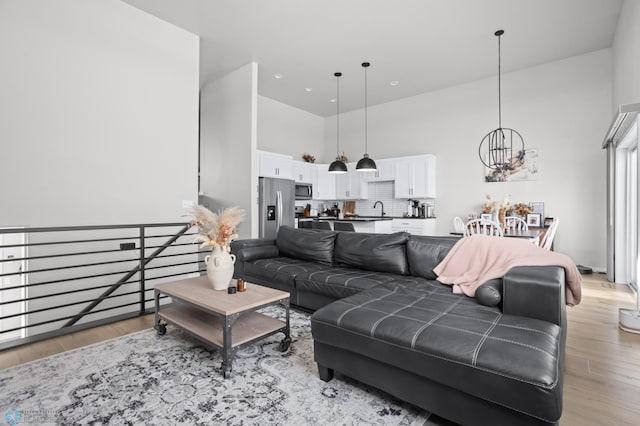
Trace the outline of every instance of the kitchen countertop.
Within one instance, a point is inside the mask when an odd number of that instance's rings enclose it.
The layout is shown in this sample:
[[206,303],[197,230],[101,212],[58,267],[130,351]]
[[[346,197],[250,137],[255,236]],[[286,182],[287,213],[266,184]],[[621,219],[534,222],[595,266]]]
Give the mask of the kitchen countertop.
[[367,222],[384,220],[401,219],[414,219],[418,220],[429,219],[435,219],[435,217],[423,218],[419,217],[383,216],[385,217],[375,216],[366,216],[346,217],[342,219],[337,218],[334,216],[311,216],[307,217],[299,217],[298,220],[317,220],[350,221],[358,221]]
[[363,222],[384,221],[391,220],[394,218],[388,217],[346,217],[341,219],[333,216],[329,216],[325,217],[319,217],[315,220],[332,220],[336,221],[355,222]]
[[409,217],[395,216],[390,217],[393,219],[406,219],[417,220],[432,219],[436,219],[436,217]]
[[295,218],[301,221],[325,220],[352,221],[361,221],[365,222],[374,221],[384,220],[401,219],[422,220],[427,219],[436,219],[436,217],[413,217],[391,216],[386,216],[382,217],[378,216],[362,216],[348,217],[341,219],[337,218],[334,216],[302,216]]

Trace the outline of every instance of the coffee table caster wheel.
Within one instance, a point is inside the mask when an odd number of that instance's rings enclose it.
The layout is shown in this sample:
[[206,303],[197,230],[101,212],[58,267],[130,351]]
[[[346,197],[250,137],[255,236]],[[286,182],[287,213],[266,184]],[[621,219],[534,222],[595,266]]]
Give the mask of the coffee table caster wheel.
[[289,337],[287,337],[280,341],[279,346],[278,348],[280,352],[284,352],[288,350],[290,346],[291,342],[291,338]]
[[158,335],[165,335],[166,333],[166,325],[162,324],[158,324],[153,327],[156,329]]

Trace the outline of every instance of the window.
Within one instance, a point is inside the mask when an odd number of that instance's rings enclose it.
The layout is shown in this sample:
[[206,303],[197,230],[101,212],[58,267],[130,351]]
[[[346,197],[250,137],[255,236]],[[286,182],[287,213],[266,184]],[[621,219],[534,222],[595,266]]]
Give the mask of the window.
[[615,242],[615,281],[621,283],[629,283],[637,289],[638,254],[638,191],[639,187],[638,160],[638,125],[637,120],[629,129],[615,149],[615,167],[614,212],[615,218],[614,224]]

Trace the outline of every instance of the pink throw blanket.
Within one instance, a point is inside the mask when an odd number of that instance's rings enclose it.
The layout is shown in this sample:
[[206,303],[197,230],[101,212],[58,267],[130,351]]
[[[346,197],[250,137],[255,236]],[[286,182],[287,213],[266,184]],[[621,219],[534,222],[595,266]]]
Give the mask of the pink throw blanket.
[[474,297],[477,288],[488,280],[502,277],[510,268],[518,266],[545,266],[550,265],[563,267],[565,271],[566,285],[566,304],[572,306],[579,304],[581,299],[581,276],[574,262],[567,256],[563,254],[545,250],[525,239],[497,237],[476,234],[459,240],[442,261],[434,270],[440,282],[453,285],[453,292]]

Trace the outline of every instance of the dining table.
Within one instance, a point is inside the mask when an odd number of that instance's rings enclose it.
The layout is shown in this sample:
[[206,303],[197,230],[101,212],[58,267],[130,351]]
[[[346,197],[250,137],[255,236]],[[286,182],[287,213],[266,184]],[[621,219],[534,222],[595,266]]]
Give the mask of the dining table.
[[519,238],[527,239],[534,243],[539,243],[539,240],[542,233],[541,229],[517,229],[509,228],[503,232],[504,237]]
[[[543,233],[542,229],[530,229],[524,230],[511,228],[503,231],[503,236],[513,238],[520,238],[527,239],[532,242],[538,244]],[[451,232],[450,235],[459,236],[463,236],[463,233],[455,232]]]

